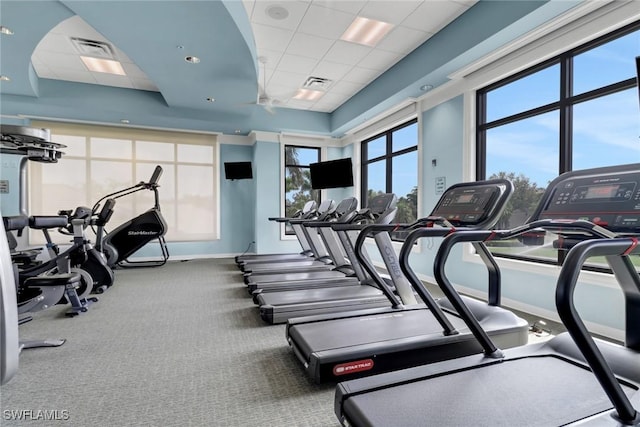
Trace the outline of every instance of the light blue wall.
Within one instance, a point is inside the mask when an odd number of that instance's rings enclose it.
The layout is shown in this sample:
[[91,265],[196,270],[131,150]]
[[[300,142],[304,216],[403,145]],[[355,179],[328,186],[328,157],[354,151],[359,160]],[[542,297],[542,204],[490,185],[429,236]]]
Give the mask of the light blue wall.
[[0,194],[0,210],[3,216],[12,216],[20,214],[20,164],[24,156],[0,153],[0,180],[4,180],[8,181],[8,188],[9,192],[5,194]]

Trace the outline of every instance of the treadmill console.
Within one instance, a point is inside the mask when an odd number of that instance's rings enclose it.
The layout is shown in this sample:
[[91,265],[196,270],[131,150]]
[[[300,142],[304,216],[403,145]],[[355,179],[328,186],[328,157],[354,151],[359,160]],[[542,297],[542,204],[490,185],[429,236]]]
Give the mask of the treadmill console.
[[443,194],[431,215],[444,218],[455,226],[476,227],[485,222],[498,220],[497,215],[501,212],[506,200],[500,196],[506,191],[507,183],[496,182],[494,183],[488,183],[485,181],[480,183],[469,183],[459,184],[451,187]]
[[392,193],[386,193],[375,196],[368,204],[367,208],[368,207],[372,213],[381,214],[390,209],[394,208],[397,202],[396,196]]
[[602,168],[587,174],[577,171],[562,175],[551,183],[547,191],[547,200],[541,204],[542,208],[534,219],[551,219],[586,220],[615,232],[640,232],[640,163],[635,171],[628,171],[629,164],[624,167]]

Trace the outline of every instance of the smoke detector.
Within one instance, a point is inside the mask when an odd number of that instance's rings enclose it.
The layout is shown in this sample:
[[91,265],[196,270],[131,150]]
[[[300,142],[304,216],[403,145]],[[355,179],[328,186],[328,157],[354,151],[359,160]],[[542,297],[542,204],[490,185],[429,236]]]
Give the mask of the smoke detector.
[[303,83],[303,88],[314,90],[326,91],[333,81],[325,78],[311,76]]
[[115,60],[113,47],[107,42],[91,40],[82,38],[72,37],[70,39],[73,45],[79,54],[96,58],[111,59]]

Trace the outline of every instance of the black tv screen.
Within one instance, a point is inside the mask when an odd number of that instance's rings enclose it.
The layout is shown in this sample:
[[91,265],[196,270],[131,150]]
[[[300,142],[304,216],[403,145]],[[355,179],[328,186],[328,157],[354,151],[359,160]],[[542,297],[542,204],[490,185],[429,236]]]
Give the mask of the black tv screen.
[[347,187],[353,186],[353,175],[351,158],[344,158],[341,159],[310,164],[310,172],[312,189],[321,189]]
[[224,162],[225,178],[230,180],[249,179],[253,179],[252,171],[252,167],[251,162]]

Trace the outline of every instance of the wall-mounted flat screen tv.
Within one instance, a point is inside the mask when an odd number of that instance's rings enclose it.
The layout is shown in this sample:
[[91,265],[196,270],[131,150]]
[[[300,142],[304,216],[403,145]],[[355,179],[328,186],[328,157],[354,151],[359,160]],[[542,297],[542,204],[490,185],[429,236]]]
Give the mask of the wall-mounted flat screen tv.
[[252,171],[252,166],[251,162],[225,162],[224,165],[225,174],[225,178],[229,180],[249,179],[253,179]]
[[353,186],[353,174],[351,158],[345,158],[341,159],[309,164],[312,189],[322,189],[348,187]]

